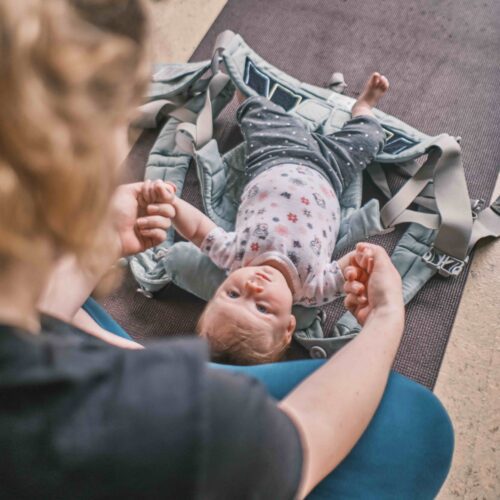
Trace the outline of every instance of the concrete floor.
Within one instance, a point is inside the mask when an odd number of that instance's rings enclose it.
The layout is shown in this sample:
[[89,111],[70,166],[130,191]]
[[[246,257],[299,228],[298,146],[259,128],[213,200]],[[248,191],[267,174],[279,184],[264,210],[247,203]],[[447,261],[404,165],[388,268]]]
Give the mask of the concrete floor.
[[[498,297],[500,289],[500,242],[483,245],[476,251],[435,391],[449,412],[455,428],[456,446],[451,472],[437,499],[444,500],[457,498],[491,500],[500,498],[500,429],[500,391],[500,310]],[[163,0],[152,2],[153,14],[153,55],[156,62],[186,62],[228,0]],[[496,187],[494,198],[500,194],[500,182]]]

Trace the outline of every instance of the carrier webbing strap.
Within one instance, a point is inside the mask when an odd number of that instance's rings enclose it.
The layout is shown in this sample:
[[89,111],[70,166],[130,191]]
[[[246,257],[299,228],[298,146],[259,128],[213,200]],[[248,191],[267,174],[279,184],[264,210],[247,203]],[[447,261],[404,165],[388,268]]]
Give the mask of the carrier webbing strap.
[[[132,122],[133,126],[145,129],[157,127],[161,117],[169,115],[174,116],[175,111],[180,111],[186,99],[176,98],[178,99],[163,99],[152,101],[140,106],[137,110],[137,113]],[[187,115],[184,115],[187,119]]]
[[474,221],[471,239],[469,243],[469,249],[472,249],[480,239],[488,237],[493,237],[497,238],[500,237],[500,195],[490,206],[480,212],[479,213]]
[[160,117],[171,116],[181,121],[177,131],[189,137],[180,137],[177,144],[180,149],[190,154],[205,145],[213,136],[213,119],[212,100],[216,98],[226,86],[231,79],[219,69],[221,58],[220,54],[235,35],[228,30],[220,34],[216,40],[210,65],[212,76],[197,80],[191,85],[191,92],[205,93],[204,104],[198,113],[194,112],[185,105],[191,96],[178,95],[169,99],[160,99],[149,102],[139,107],[137,117],[133,120],[134,125],[143,128],[153,128],[157,127]]
[[387,177],[380,163],[374,161],[370,165],[366,170],[366,171],[371,178],[374,184],[379,188],[386,198],[391,199],[392,197],[392,193],[389,186],[387,181]]
[[[389,227],[405,222],[416,222],[430,228],[439,229],[434,243],[435,249],[439,252],[463,261],[467,257],[473,222],[466,182],[460,155],[460,147],[453,137],[446,135],[442,135],[437,138],[428,150],[428,157],[426,161],[386,205],[381,210],[381,218],[384,226]],[[406,209],[432,180],[434,184],[434,191],[436,202],[440,217],[434,214],[428,214]]]
[[195,125],[190,119],[180,123],[177,127],[176,144],[180,150],[193,155],[196,149],[199,149],[209,142],[213,136],[213,119],[212,100],[218,96],[230,81],[230,78],[219,70],[217,73],[212,76],[206,90],[205,99],[204,103],[200,111],[196,116]]
[[211,68],[212,76],[207,80],[208,84],[206,91],[205,100],[203,105],[195,120],[191,119],[184,120],[177,126],[176,145],[180,150],[194,155],[195,151],[201,148],[209,142],[213,136],[213,119],[212,100],[217,97],[231,80],[229,76],[220,71],[221,53],[234,36],[233,32],[228,30],[219,34],[215,42],[211,62]]
[[[374,183],[388,199],[392,198],[392,192],[390,189],[387,179],[387,175],[381,164],[377,162],[373,162],[366,170]],[[434,189],[433,184],[431,181],[421,192],[419,196],[414,199],[413,203],[436,213],[438,210],[437,204],[434,195]],[[470,201],[471,209],[473,213],[477,211],[478,204],[482,204],[482,200],[472,199]],[[408,173],[406,165],[402,171],[408,178],[412,177],[411,169]],[[420,167],[416,162],[415,164],[419,169]],[[397,163],[396,166],[400,166]]]
[[219,65],[221,61],[221,54],[227,47],[235,36],[235,33],[230,30],[225,30],[218,35],[214,44],[213,52],[212,57],[212,71],[215,75],[219,70]]

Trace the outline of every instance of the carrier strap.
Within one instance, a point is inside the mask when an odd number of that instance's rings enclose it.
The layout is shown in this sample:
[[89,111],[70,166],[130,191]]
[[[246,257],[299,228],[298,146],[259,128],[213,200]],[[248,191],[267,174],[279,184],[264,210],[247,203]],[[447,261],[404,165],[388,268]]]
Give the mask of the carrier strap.
[[[428,149],[428,157],[426,161],[386,205],[381,210],[381,219],[385,227],[389,227],[406,222],[416,222],[433,229],[438,229],[434,245],[437,251],[462,261],[466,259],[470,243],[473,222],[466,182],[461,160],[460,147],[454,138],[448,135],[440,135]],[[407,208],[432,181],[434,185],[434,192],[436,203],[440,216],[414,211]]]
[[[180,112],[185,100],[179,97],[175,98],[167,99],[162,99],[151,101],[137,108],[137,112],[132,122],[132,125],[139,128],[148,129],[157,127],[161,118],[169,115],[173,117],[176,112]],[[181,121],[188,121],[188,117],[186,113],[185,118]],[[192,113],[188,110],[185,111]]]
[[494,202],[488,207],[480,212],[475,218],[471,239],[469,245],[469,249],[472,249],[479,240],[488,237],[500,238],[500,196],[498,196]]
[[210,65],[212,76],[206,79],[208,83],[205,93],[205,100],[201,109],[197,115],[193,116],[188,116],[188,119],[182,119],[181,115],[170,114],[180,119],[182,123],[177,126],[176,144],[179,149],[189,154],[194,155],[195,151],[206,145],[213,137],[213,123],[214,119],[212,106],[212,102],[224,89],[231,80],[229,76],[224,73],[220,70],[221,54],[235,35],[230,30],[226,30],[218,35],[215,42]]
[[185,120],[177,126],[176,145],[180,150],[190,154],[194,154],[195,150],[199,149],[209,142],[213,136],[213,117],[212,100],[218,96],[230,81],[230,78],[219,70],[212,76],[206,90],[204,103],[200,111],[197,115],[193,113],[195,117],[195,122],[191,119]]

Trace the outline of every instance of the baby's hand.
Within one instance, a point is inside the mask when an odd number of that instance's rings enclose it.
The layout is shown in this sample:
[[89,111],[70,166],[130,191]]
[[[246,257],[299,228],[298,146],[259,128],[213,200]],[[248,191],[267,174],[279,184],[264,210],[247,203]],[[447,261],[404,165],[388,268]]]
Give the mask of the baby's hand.
[[172,183],[159,180],[154,181],[146,180],[142,185],[141,191],[138,197],[138,201],[140,209],[139,213],[140,217],[137,220],[137,229],[142,238],[149,239],[149,246],[153,246],[159,244],[165,239],[166,231],[171,225],[171,219],[175,218],[176,212],[174,204],[175,198],[176,186]]
[[163,203],[171,204],[175,201],[176,186],[172,183],[159,180],[152,181],[150,180],[146,180],[142,183],[142,187],[138,197],[138,200],[141,207],[146,209],[150,204]]

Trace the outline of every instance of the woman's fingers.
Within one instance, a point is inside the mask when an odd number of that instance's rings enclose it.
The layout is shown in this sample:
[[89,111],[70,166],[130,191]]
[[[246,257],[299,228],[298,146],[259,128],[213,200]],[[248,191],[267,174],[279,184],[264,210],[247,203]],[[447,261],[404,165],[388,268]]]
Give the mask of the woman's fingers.
[[364,325],[371,311],[371,308],[367,305],[363,306],[359,306],[353,313],[357,320],[361,325]]
[[360,269],[356,266],[352,265],[350,265],[345,268],[344,272],[344,276],[346,280],[351,281],[358,280],[359,278]]
[[173,205],[165,203],[160,204],[152,204],[148,206],[146,210],[149,215],[156,215],[164,217],[171,219],[175,217],[176,213],[175,207]]
[[373,260],[373,253],[371,249],[366,248],[361,252],[357,250],[353,258],[354,262],[352,263],[360,267],[370,273],[370,267],[369,262]]
[[141,189],[137,196],[137,200],[139,207],[143,208],[143,209],[147,207],[148,205],[144,195],[144,189]]
[[345,279],[349,281],[353,281],[355,280],[364,283],[366,283],[368,279],[368,274],[362,268],[358,266],[347,266],[344,272]]
[[146,179],[143,184],[142,194],[146,204],[150,204],[154,201],[151,197],[151,191],[152,181],[148,179]]
[[142,233],[144,229],[157,229],[155,228],[166,230],[171,226],[171,222],[170,218],[158,215],[150,216],[141,218],[136,221]]
[[367,318],[370,313],[371,309],[370,305],[367,302],[362,304],[358,303],[358,297],[351,294],[346,296],[344,300],[344,304],[347,310],[352,313],[357,320],[363,326]]
[[155,246],[165,241],[166,237],[166,231],[161,229],[141,229],[140,232],[143,237],[149,239],[151,244],[149,245],[151,246]]
[[344,285],[344,290],[347,294],[352,293],[356,295],[360,295],[365,294],[366,290],[365,286],[361,283],[357,281],[347,281]]
[[344,304],[347,309],[351,310],[352,308],[356,309],[357,307],[366,305],[367,301],[367,300],[366,296],[360,296],[353,294],[347,294],[344,300]]
[[344,299],[344,305],[346,309],[348,309],[352,314],[357,307],[357,305],[353,299],[351,295],[347,295]]

